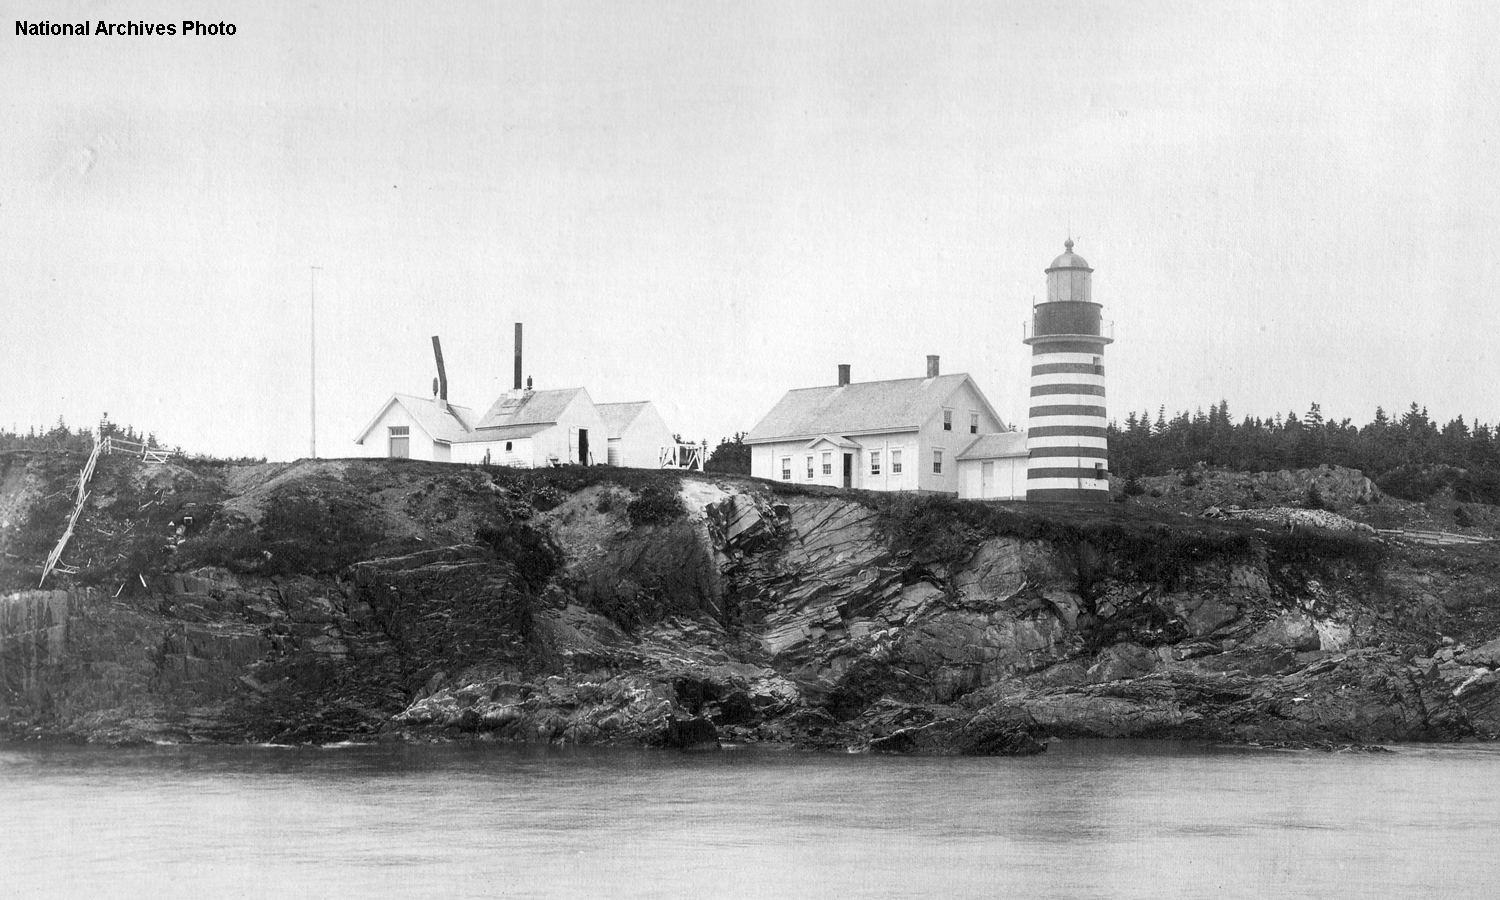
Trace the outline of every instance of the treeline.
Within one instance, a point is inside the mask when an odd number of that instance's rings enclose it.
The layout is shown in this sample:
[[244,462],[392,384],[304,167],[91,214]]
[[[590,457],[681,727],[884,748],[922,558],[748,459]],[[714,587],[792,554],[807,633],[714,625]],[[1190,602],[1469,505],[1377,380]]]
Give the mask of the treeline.
[[722,438],[705,463],[705,471],[726,474],[751,475],[751,447],[743,442],[747,432],[737,432],[730,437]]
[[123,440],[142,444],[149,448],[155,449],[160,447],[156,435],[152,433],[142,434],[129,425],[123,426],[111,421],[106,412],[96,429],[82,428],[74,429],[69,427],[61,417],[49,430],[39,432],[34,426],[26,434],[0,428],[0,451],[21,449],[42,450],[73,450],[87,453],[93,449],[95,430],[103,437],[116,437]]
[[1361,470],[1385,492],[1404,499],[1424,500],[1445,489],[1451,489],[1456,501],[1500,504],[1500,433],[1489,424],[1468,424],[1461,415],[1440,426],[1429,418],[1426,408],[1414,403],[1396,420],[1379,407],[1372,422],[1357,427],[1348,419],[1327,421],[1316,403],[1300,418],[1293,412],[1267,419],[1248,417],[1235,424],[1225,400],[1207,411],[1181,412],[1169,419],[1163,406],[1155,415],[1130,413],[1123,423],[1111,422],[1108,429],[1110,469],[1125,478],[1160,475],[1201,464],[1239,471],[1268,471],[1338,465]]

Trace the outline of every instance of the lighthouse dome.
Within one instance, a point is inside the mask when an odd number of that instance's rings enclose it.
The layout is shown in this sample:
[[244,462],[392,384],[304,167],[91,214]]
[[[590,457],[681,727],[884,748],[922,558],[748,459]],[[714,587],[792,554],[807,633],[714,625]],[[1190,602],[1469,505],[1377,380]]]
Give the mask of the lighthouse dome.
[[1073,252],[1074,243],[1070,238],[1064,241],[1064,253],[1055,258],[1047,270],[1049,272],[1055,269],[1081,269],[1092,271],[1087,261],[1082,257]]

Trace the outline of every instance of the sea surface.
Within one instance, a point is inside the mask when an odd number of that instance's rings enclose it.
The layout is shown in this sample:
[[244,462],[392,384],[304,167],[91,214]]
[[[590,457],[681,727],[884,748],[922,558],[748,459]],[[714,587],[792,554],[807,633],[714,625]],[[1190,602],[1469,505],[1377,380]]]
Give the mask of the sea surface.
[[1047,754],[1028,758],[901,758],[746,748],[713,753],[525,748],[490,744],[305,748],[168,746],[137,749],[0,746],[0,897],[219,898],[371,897],[786,898],[928,897],[947,898],[1500,897],[1500,746],[1398,746],[1383,754],[1228,750],[1189,743],[1055,741]]

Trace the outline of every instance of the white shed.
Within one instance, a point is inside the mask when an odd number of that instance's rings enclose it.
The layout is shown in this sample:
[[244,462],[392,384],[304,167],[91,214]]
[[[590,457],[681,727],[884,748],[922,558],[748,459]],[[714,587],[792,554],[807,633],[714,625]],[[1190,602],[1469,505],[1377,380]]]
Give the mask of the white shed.
[[500,397],[484,415],[476,417],[472,410],[432,398],[395,394],[355,439],[360,455],[532,467],[577,463],[593,464],[600,461],[601,443],[607,440],[607,428],[585,389],[577,388],[547,391],[510,391]]
[[406,458],[441,461],[451,461],[453,444],[466,440],[470,436],[474,413],[468,408],[443,403],[435,398],[425,398],[397,393],[392,395],[355,439],[358,456]]
[[1026,434],[1021,432],[1001,432],[980,435],[958,454],[956,460],[959,477],[959,497],[966,499],[1006,500],[1025,500],[1027,487],[1028,454]]
[[609,465],[642,468],[657,468],[660,464],[660,452],[663,447],[674,443],[674,434],[652,403],[648,401],[598,404],[597,408],[605,424],[608,435],[607,461]]

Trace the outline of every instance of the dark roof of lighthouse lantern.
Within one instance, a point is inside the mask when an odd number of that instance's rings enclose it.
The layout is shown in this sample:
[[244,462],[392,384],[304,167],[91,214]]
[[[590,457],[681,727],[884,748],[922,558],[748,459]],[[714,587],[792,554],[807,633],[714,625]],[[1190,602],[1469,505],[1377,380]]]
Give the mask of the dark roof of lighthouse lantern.
[[1085,259],[1072,251],[1074,243],[1069,237],[1064,244],[1064,253],[1055,258],[1046,271],[1050,272],[1057,269],[1080,269],[1091,272],[1093,271]]

